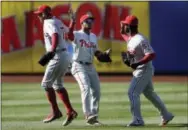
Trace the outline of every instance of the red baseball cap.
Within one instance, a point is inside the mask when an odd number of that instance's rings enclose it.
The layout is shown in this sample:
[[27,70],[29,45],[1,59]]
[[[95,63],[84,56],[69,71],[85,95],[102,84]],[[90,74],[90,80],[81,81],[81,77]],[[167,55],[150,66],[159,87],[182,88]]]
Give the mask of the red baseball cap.
[[38,7],[38,9],[33,13],[35,14],[39,14],[45,12],[47,9],[50,13],[51,11],[51,7],[50,7],[47,5],[42,5]]
[[85,20],[90,19],[94,20],[94,17],[91,16],[87,14],[83,15],[80,19],[80,24],[82,24]]
[[138,25],[138,18],[137,17],[133,15],[130,15],[126,17],[125,20],[121,21],[121,23],[135,26],[136,25]]

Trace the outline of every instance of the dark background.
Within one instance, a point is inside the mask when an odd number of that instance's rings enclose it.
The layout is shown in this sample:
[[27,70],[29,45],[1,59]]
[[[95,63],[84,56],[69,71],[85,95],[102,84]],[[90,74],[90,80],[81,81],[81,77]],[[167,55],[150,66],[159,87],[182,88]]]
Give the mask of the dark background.
[[150,29],[151,43],[157,55],[156,59],[153,62],[155,67],[156,73],[171,73],[188,74],[188,2],[166,2],[162,1],[164,2],[150,2]]

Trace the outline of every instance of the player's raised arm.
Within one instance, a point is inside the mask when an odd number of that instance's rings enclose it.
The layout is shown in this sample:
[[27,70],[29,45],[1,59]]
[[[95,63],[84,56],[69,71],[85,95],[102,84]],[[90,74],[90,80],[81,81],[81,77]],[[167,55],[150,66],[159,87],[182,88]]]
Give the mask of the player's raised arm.
[[73,34],[75,24],[76,22],[72,20],[71,21],[69,27],[69,33],[68,31],[67,37],[70,41],[74,41],[74,32]]
[[68,40],[73,41],[74,41],[75,36],[74,35],[74,31],[73,33],[75,25],[76,24],[75,15],[72,10],[73,9],[69,10],[69,15],[71,19],[71,21],[69,25],[69,32],[65,34],[65,36]]

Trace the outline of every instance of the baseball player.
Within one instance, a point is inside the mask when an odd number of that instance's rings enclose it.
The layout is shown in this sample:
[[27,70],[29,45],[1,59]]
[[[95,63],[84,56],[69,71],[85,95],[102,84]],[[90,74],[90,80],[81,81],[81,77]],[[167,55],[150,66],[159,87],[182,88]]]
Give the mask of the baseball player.
[[130,101],[131,111],[133,118],[131,123],[126,126],[143,126],[144,124],[140,109],[140,94],[143,93],[146,98],[158,109],[162,118],[162,121],[160,125],[166,125],[169,121],[173,119],[173,114],[169,112],[168,111],[164,104],[154,90],[152,82],[152,78],[154,70],[152,65],[152,61],[155,57],[155,53],[148,41],[143,35],[138,32],[138,20],[136,16],[131,15],[126,17],[124,21],[121,21],[121,31],[122,37],[126,40],[127,44],[127,48],[128,52],[122,52],[122,58],[125,64],[129,66],[134,70],[133,72],[133,76],[128,92],[129,99]]
[[84,115],[85,115],[86,123],[90,125],[101,125],[101,124],[98,120],[99,105],[100,97],[100,83],[98,75],[94,66],[93,63],[94,55],[101,62],[111,62],[111,59],[109,55],[110,51],[111,50],[108,50],[104,52],[99,51],[98,48],[97,42],[97,38],[95,34],[91,32],[93,21],[94,23],[94,18],[88,14],[84,14],[80,19],[80,23],[82,27],[81,30],[75,31],[73,33],[74,23],[70,28],[72,29],[72,33],[69,33],[68,38],[72,41],[73,49],[73,56],[72,61],[73,59],[72,65],[71,72],[74,77],[78,83],[81,91],[82,106]]
[[63,34],[69,31],[69,28],[64,25],[61,21],[54,16],[52,15],[50,7],[46,5],[42,5],[34,13],[38,15],[39,18],[43,24],[43,30],[44,36],[45,46],[47,53],[40,59],[39,63],[44,66],[46,63],[47,65],[44,76],[42,81],[41,86],[45,89],[47,98],[50,104],[52,109],[52,113],[43,120],[44,123],[48,123],[52,121],[61,117],[62,117],[62,114],[58,106],[56,99],[55,90],[57,94],[61,100],[63,102],[67,112],[67,117],[63,124],[65,126],[72,122],[71,121],[77,117],[77,113],[73,108],[70,102],[67,90],[63,87],[63,83],[61,77],[64,76],[67,70],[69,63],[69,58],[68,53],[66,48],[66,44],[64,41]]

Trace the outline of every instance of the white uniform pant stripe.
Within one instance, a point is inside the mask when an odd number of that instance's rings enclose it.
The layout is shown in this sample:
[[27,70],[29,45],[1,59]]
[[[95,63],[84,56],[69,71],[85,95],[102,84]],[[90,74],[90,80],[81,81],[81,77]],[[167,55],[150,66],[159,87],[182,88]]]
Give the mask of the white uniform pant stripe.
[[[132,107],[131,106],[131,111],[134,116],[134,117],[141,118],[141,115],[139,111],[135,112],[135,108],[138,107],[141,107],[137,105],[140,104],[140,100],[139,102],[140,98],[140,94],[137,94],[135,95],[135,91],[137,86],[142,79],[143,78],[145,77],[143,75],[135,84],[133,87],[133,90],[130,96],[131,105]],[[137,99],[139,100],[135,102],[134,98],[135,99],[134,95],[135,96],[137,96],[136,99]],[[141,108],[137,108],[139,109]]]
[[78,69],[77,64],[75,67],[76,72],[77,71],[74,75],[74,76],[78,83],[80,88],[81,94],[82,106],[83,112],[85,115],[89,115],[91,114],[90,105],[90,98],[89,94],[90,92],[88,84],[85,82],[89,82],[85,80],[89,80],[88,78],[86,79],[86,74],[83,73],[85,72],[80,72]]
[[93,65],[86,65],[80,64],[76,62],[73,62],[71,72],[75,78],[79,85],[81,93],[82,102],[82,106],[83,112],[85,115],[85,116],[94,115],[98,116],[99,107],[100,95],[100,83],[98,75]]
[[56,77],[55,73],[58,69],[57,63],[58,65],[58,60],[54,60],[52,65],[52,61],[50,61],[50,62],[47,66],[44,77],[43,78],[41,87],[42,86],[43,87],[48,87],[46,88],[51,87],[52,87],[52,85]]
[[[147,84],[147,78],[144,74],[140,77],[133,77],[128,93],[131,104],[131,111],[133,116],[134,114],[134,120],[135,118],[137,119],[142,120],[142,118],[140,108],[140,95],[143,91]],[[146,70],[148,69],[146,69],[142,71],[144,72],[142,73],[147,73]],[[146,81],[145,82],[142,80],[146,79]]]

